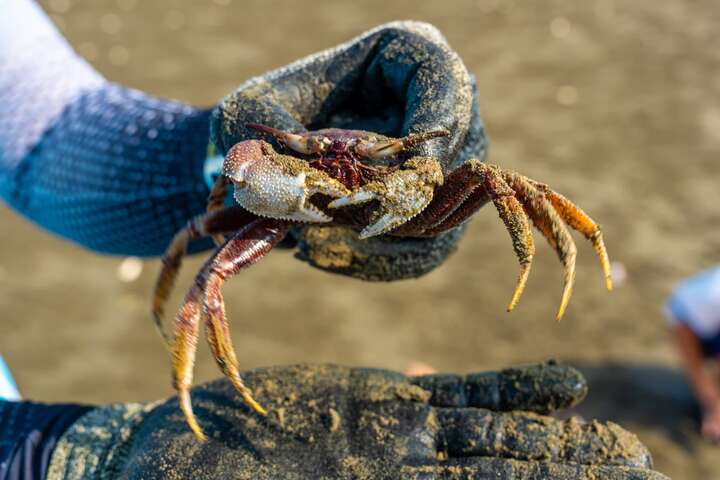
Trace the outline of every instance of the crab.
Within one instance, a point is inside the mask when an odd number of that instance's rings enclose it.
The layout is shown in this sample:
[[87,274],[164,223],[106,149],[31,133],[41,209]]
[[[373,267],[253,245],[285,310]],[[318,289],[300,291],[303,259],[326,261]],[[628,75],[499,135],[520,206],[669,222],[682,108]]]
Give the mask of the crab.
[[[445,175],[439,162],[434,158],[412,155],[413,148],[424,142],[437,141],[450,133],[443,130],[413,133],[401,138],[392,138],[366,131],[331,128],[301,133],[282,131],[265,125],[249,124],[250,128],[274,138],[283,148],[283,153],[276,152],[270,143],[263,140],[246,140],[231,146],[224,160],[222,171],[210,193],[206,213],[193,218],[174,238],[164,255],[154,294],[153,309],[154,320],[172,353],[173,381],[181,408],[192,431],[201,440],[206,438],[193,412],[190,393],[200,320],[204,323],[208,342],[216,362],[249,407],[263,415],[267,414],[241,379],[229,331],[221,288],[228,277],[237,274],[267,254],[293,227],[304,228],[319,224],[343,226],[357,231],[360,239],[381,235],[405,237],[432,237],[460,225],[486,203],[493,202],[511,237],[513,248],[520,264],[520,273],[507,309],[513,311],[524,289],[534,255],[534,242],[530,227],[531,221],[558,254],[564,270],[564,286],[557,316],[558,320],[563,316],[573,288],[577,250],[568,228],[578,231],[591,241],[600,260],[608,291],[612,288],[608,256],[599,225],[569,200],[546,185],[514,172],[472,159]],[[175,318],[174,339],[170,339],[162,327],[165,308],[190,240],[211,236],[219,247],[197,274]],[[225,198],[232,184],[236,204],[225,207]]]

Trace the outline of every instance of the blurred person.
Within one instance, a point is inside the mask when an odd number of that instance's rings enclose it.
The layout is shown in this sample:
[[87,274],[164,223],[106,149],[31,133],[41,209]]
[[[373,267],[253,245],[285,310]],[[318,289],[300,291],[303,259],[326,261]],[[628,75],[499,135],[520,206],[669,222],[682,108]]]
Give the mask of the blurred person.
[[0,400],[19,400],[20,396],[15,382],[6,363],[0,354]]
[[705,438],[713,442],[720,442],[720,267],[714,267],[684,280],[675,287],[665,306],[666,315],[671,323],[674,342],[681,359],[685,373],[696,395],[702,411],[702,433]]

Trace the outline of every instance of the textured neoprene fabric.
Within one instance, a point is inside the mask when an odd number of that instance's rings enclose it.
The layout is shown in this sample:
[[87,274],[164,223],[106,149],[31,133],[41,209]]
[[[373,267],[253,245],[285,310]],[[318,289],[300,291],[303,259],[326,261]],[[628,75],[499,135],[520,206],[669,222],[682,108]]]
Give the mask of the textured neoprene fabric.
[[99,252],[142,256],[161,255],[174,234],[188,219],[204,210],[208,191],[203,179],[203,166],[207,152],[209,110],[154,97],[108,82],[74,52],[39,8],[28,0],[0,1],[0,108],[0,194],[11,207],[48,230]]
[[0,480],[36,480],[45,479],[51,456],[58,441],[66,430],[82,415],[93,408],[79,405],[48,405],[29,402],[13,402],[0,400]]

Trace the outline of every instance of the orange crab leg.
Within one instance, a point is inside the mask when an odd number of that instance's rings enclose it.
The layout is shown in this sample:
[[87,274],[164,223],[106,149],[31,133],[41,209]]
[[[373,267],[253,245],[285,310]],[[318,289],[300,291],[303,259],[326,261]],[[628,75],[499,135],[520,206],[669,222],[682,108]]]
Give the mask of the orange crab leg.
[[[529,230],[526,226],[528,216],[558,255],[564,267],[564,287],[557,315],[558,320],[564,315],[574,284],[577,251],[567,226],[576,230],[592,241],[603,270],[607,288],[612,289],[608,256],[600,228],[587,214],[565,197],[545,185],[513,172],[503,170],[496,166],[482,163],[476,160],[470,160],[449,174],[445,183],[437,188],[433,200],[426,210],[392,233],[401,235],[433,236],[448,230],[462,223],[489,200],[493,201],[512,238],[515,251],[521,264],[521,272],[508,310],[512,310],[519,298],[527,278],[534,248]],[[477,178],[476,182],[471,181],[471,177]]]
[[556,252],[564,267],[564,287],[556,319],[560,320],[563,316],[572,293],[575,277],[575,268],[577,249],[568,229],[562,219],[542,192],[538,191],[526,178],[516,173],[505,171],[502,175],[515,192],[522,203],[525,210],[535,226],[543,235]]
[[485,180],[483,186],[490,195],[497,210],[511,237],[515,252],[521,267],[520,272],[513,295],[506,310],[512,311],[517,304],[524,290],[530,270],[535,251],[534,241],[527,218],[521,204],[515,196],[515,191],[505,182],[498,167],[481,165],[478,166],[483,169]]
[[263,415],[268,414],[265,410],[252,396],[252,392],[244,383],[239,373],[238,364],[231,338],[225,312],[224,299],[220,290],[221,282],[220,277],[216,275],[208,286],[209,291],[206,297],[206,312],[204,318],[207,340],[214,358],[224,375],[228,378],[247,404],[254,410]]
[[190,238],[192,229],[188,226],[177,233],[165,253],[161,261],[162,265],[160,273],[157,279],[153,294],[152,311],[153,320],[157,331],[160,334],[166,345],[170,348],[172,344],[171,339],[165,331],[163,325],[163,320],[165,313],[165,307],[175,284],[176,278],[182,265],[182,258],[185,256]]
[[[531,267],[535,251],[534,241],[526,214],[514,191],[506,182],[499,168],[476,160],[471,160],[452,172],[442,186],[438,188],[432,202],[426,210],[410,221],[407,228],[404,224],[392,234],[417,234],[419,231],[421,236],[434,236],[458,225],[469,218],[473,213],[487,202],[492,200],[511,237],[513,247],[521,268],[514,292],[506,310],[512,311],[517,304],[524,290]],[[429,215],[424,213],[429,210]]]
[[206,438],[195,417],[192,406],[189,390],[192,384],[194,362],[197,348],[198,328],[200,313],[200,301],[202,294],[201,286],[196,284],[187,293],[184,304],[178,312],[175,321],[175,336],[172,345],[172,356],[173,372],[172,381],[174,389],[178,392],[178,399],[180,406],[191,429],[199,440],[204,441]]
[[530,180],[533,185],[546,196],[555,209],[569,226],[581,233],[588,239],[592,241],[596,253],[600,261],[604,276],[607,290],[612,290],[612,280],[608,255],[604,242],[602,232],[599,225],[588,215],[580,208],[564,196],[556,192],[546,185]]

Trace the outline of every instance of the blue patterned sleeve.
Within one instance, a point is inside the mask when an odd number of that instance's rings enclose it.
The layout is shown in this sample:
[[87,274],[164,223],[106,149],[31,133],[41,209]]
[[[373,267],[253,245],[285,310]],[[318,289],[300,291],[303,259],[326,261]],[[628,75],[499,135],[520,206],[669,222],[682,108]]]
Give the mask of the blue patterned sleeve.
[[[98,252],[122,255],[154,256],[161,254],[174,234],[192,216],[203,211],[208,190],[202,175],[208,141],[209,109],[200,109],[177,102],[153,97],[109,82],[77,55],[37,5],[29,0],[0,0],[0,114],[0,195],[10,207],[49,231]],[[210,245],[204,242],[193,249]]]

